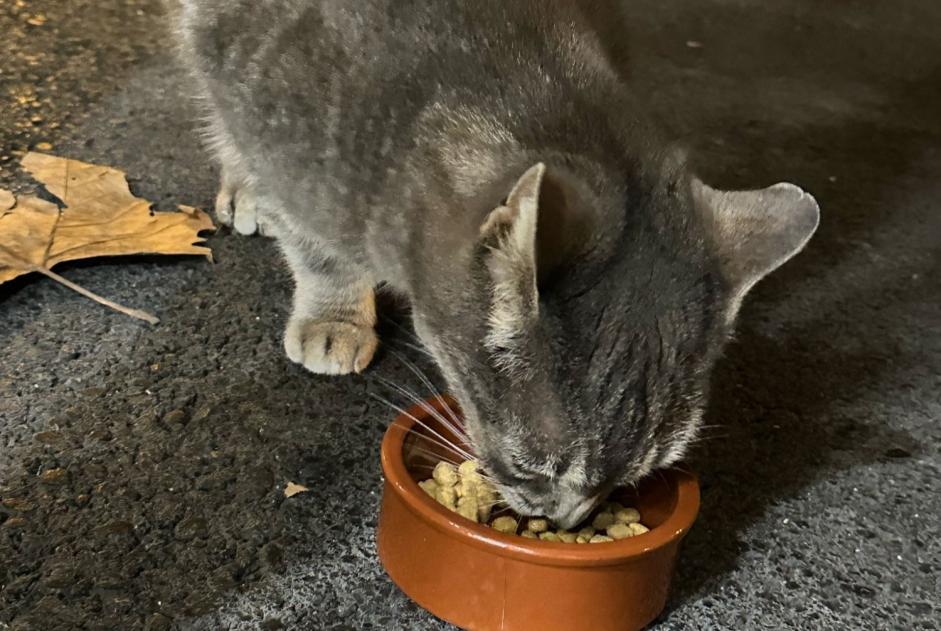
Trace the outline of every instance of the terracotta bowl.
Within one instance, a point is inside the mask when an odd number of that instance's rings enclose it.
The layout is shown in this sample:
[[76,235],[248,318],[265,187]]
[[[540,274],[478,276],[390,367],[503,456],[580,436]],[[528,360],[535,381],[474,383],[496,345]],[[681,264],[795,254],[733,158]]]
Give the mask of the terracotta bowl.
[[[454,433],[418,404],[399,416],[385,433],[381,453],[385,482],[377,537],[380,560],[391,578],[410,598],[435,615],[462,628],[477,631],[569,631],[576,629],[627,631],[641,629],[657,617],[665,605],[679,545],[697,515],[700,500],[697,479],[689,473],[669,469],[641,483],[637,492],[614,493],[614,498],[638,509],[650,532],[620,541],[597,544],[572,544],[538,541],[501,533],[465,519],[439,505],[419,488],[416,482],[428,478],[435,463],[443,457],[454,459],[440,443],[442,437],[459,444]],[[425,405],[440,415],[444,410],[444,400],[433,400]]]

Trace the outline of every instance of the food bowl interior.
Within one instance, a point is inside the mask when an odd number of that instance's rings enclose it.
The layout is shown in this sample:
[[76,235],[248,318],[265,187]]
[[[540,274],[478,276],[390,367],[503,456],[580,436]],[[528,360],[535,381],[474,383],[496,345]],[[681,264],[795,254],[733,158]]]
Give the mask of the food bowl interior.
[[[434,409],[436,413],[425,416],[413,425],[404,438],[402,458],[411,478],[416,482],[414,493],[423,493],[416,484],[431,477],[435,465],[442,460],[458,465],[465,458],[454,450],[456,449],[472,454],[472,448],[458,431],[462,431],[462,420],[457,408],[452,401],[446,407],[443,400],[434,405],[429,403],[429,409]],[[650,529],[654,529],[665,521],[674,509],[678,497],[665,478],[654,473],[639,483],[636,489],[618,488],[607,499],[637,508],[641,515],[642,522]],[[510,513],[505,511],[494,511],[495,515]],[[442,511],[447,511],[445,507],[437,506]]]

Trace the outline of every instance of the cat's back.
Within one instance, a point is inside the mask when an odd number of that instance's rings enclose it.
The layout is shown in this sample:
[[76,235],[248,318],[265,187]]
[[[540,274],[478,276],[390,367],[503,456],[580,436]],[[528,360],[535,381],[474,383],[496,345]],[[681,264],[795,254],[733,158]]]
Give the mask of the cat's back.
[[[550,0],[377,0],[167,0],[178,8],[174,13],[189,64],[213,78],[236,78],[243,81],[289,69],[312,74],[341,73],[350,79],[361,74],[381,76],[420,72],[427,83],[481,80],[493,80],[505,65],[532,55],[547,46],[547,40],[570,39],[574,23],[579,21],[578,3]],[[298,77],[280,76],[286,80]]]
[[356,0],[172,0],[180,4],[177,18],[184,57],[218,110],[229,114],[233,133],[256,138],[306,134],[310,138],[331,139],[342,130],[345,145],[354,149],[360,136],[375,139],[381,125],[397,147],[408,139],[412,122],[434,101],[488,102],[481,107],[508,110],[526,101],[567,101],[549,97],[545,92],[567,75],[580,83],[585,75],[583,62],[566,63],[584,43],[575,36],[580,27],[576,3],[554,0]]
[[[282,191],[286,182],[310,182],[323,206],[343,206],[354,192],[370,197],[387,188],[385,177],[410,157],[422,163],[427,147],[491,141],[490,137],[457,139],[449,126],[427,121],[494,120],[504,137],[541,142],[539,129],[559,143],[594,147],[605,126],[598,121],[612,105],[607,93],[612,76],[598,52],[592,29],[575,0],[179,0],[179,18],[185,58],[200,80],[212,109],[254,171]],[[292,206],[311,191],[292,183],[297,199],[288,201]]]
[[356,0],[174,0],[180,5],[176,17],[184,60],[219,107],[250,112],[259,119],[276,117],[289,112],[326,122],[329,107],[342,107],[347,121],[354,120],[362,107],[371,110],[385,104],[400,112],[423,105],[441,86],[468,85],[479,68],[488,66],[483,57],[509,57],[496,51],[496,42],[505,40],[491,24],[506,24],[496,15],[505,13],[502,1],[482,0],[473,3],[482,15],[472,21],[467,3],[456,0]]
[[329,61],[331,53],[337,62],[343,61],[336,56],[342,51],[362,50],[368,39],[368,25],[378,23],[382,14],[392,3],[386,0],[368,0],[352,3],[334,0],[176,0],[177,6],[174,16],[180,31],[187,60],[199,70],[218,78],[230,73],[246,74],[263,73],[265,68],[252,66],[281,57],[283,63],[289,61],[282,56],[306,53],[308,62]]
[[[269,53],[292,55],[298,53],[307,54],[307,62],[322,63],[343,52],[346,62],[355,62],[359,57],[375,55],[381,51],[388,53],[419,52],[422,42],[416,40],[410,49],[396,50],[396,42],[412,38],[436,20],[433,16],[443,14],[435,4],[407,0],[361,0],[354,2],[334,0],[173,0],[178,8],[174,15],[190,55],[200,68],[210,72],[245,71],[248,64]],[[379,63],[388,57],[373,59]],[[440,4],[453,4],[446,0]]]

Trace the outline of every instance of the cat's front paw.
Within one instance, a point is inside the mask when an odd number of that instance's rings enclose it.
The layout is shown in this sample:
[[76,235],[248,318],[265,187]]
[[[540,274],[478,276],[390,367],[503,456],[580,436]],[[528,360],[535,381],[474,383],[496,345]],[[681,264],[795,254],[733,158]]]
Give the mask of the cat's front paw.
[[341,375],[353,372],[360,373],[369,365],[378,345],[378,338],[373,328],[342,321],[299,319],[292,318],[286,330],[284,342],[287,355],[290,360],[303,366],[314,373],[329,375]]
[[224,225],[232,227],[237,233],[244,235],[260,234],[264,236],[272,236],[265,216],[260,210],[255,192],[251,186],[245,185],[237,186],[223,180],[215,201],[215,211],[217,219]]

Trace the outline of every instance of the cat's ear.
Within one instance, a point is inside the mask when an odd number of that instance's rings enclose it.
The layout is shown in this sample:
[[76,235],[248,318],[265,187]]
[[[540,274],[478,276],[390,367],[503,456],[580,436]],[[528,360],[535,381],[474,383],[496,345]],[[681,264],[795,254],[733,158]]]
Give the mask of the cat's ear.
[[497,242],[496,247],[508,255],[528,260],[535,264],[536,232],[540,189],[545,172],[545,164],[539,163],[530,168],[519,178],[506,200],[505,205],[498,206],[489,215],[480,229],[481,237],[486,238],[495,238]]
[[491,305],[489,321],[490,330],[485,343],[493,351],[511,349],[514,342],[538,315],[538,299],[536,257],[536,233],[539,210],[539,198],[546,165],[539,163],[530,168],[519,178],[503,205],[499,206],[490,213],[480,229],[482,242],[487,245],[486,265],[491,281]]
[[819,225],[819,207],[813,196],[791,183],[779,183],[764,189],[747,191],[721,191],[712,188],[693,177],[692,188],[694,201],[705,220],[710,239],[718,255],[723,274],[733,289],[732,318],[745,294],[760,280],[783,264],[803,249]]

